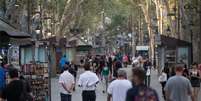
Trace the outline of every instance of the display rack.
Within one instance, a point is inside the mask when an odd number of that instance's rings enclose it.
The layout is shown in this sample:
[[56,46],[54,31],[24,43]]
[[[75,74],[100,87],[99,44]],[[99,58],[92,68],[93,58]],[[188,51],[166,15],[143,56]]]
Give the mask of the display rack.
[[24,76],[29,82],[30,83],[32,92],[34,97],[34,101],[47,101],[48,97],[49,93],[48,95],[48,90],[49,86],[48,85],[49,81],[48,70],[48,64],[46,63],[39,63],[35,64],[26,64],[22,66],[22,71],[24,75]]

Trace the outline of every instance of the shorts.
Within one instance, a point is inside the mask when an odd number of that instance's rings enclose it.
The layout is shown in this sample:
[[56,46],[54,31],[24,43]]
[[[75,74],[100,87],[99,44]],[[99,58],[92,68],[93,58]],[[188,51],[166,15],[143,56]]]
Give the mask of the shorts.
[[196,80],[190,80],[191,82],[192,87],[200,87],[200,80],[198,79]]

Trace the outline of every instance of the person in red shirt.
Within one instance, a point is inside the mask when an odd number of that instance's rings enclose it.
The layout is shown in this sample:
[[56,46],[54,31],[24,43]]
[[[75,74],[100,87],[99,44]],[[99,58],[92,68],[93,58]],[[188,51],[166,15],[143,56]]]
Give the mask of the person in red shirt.
[[127,67],[128,60],[129,60],[127,55],[124,55],[123,58],[123,62],[125,67]]

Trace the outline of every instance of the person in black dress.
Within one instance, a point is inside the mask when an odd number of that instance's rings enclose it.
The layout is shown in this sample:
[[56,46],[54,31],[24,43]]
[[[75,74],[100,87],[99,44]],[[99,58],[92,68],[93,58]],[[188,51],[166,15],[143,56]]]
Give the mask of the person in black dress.
[[200,80],[201,74],[198,68],[198,64],[197,63],[193,63],[192,68],[190,71],[190,78],[191,84],[193,88],[194,96],[195,101],[198,101],[198,96],[200,88]]

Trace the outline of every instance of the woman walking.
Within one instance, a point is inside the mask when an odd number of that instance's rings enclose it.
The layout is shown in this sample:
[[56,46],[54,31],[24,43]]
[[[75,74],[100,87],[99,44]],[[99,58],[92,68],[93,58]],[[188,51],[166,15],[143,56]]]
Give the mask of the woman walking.
[[200,80],[201,74],[198,68],[198,64],[197,63],[193,63],[192,68],[190,71],[190,80],[193,88],[193,92],[194,96],[193,94],[195,101],[198,101],[198,95],[200,88]]
[[167,72],[166,74],[165,70],[166,72],[165,67],[162,71],[161,75],[159,77],[159,81],[162,87],[162,93],[164,97],[164,99],[166,99],[165,94],[164,88],[166,84],[167,80]]

